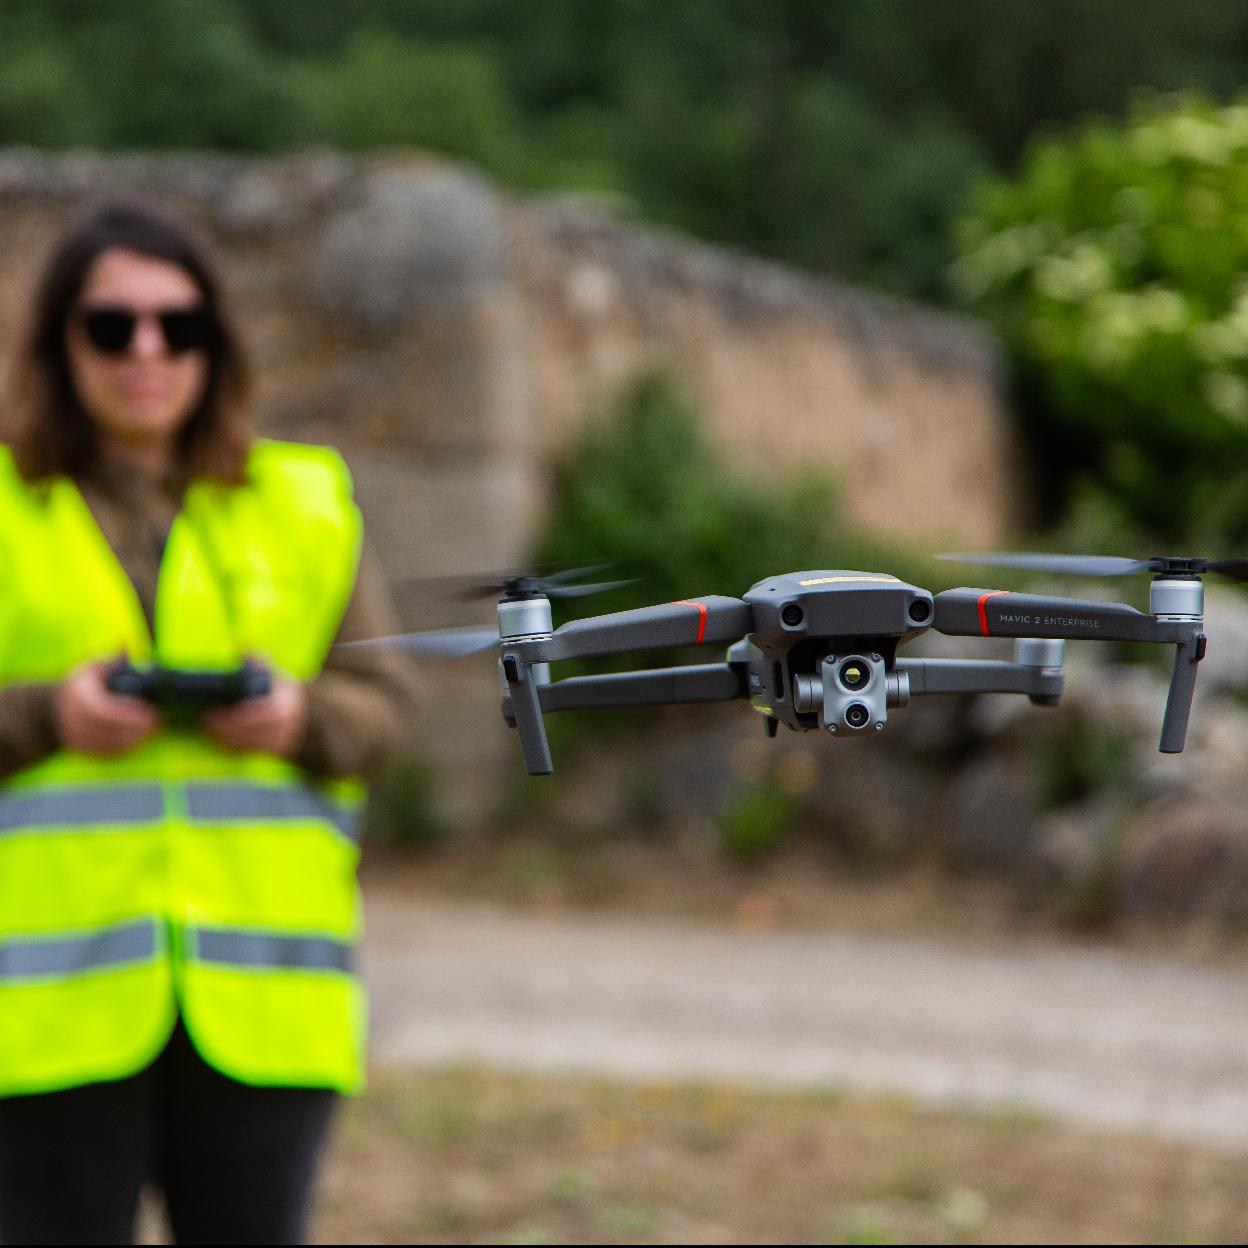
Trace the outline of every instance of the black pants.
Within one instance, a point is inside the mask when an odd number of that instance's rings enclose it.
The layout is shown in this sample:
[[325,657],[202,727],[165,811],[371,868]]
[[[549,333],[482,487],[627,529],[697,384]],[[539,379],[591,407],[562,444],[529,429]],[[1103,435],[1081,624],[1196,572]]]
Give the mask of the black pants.
[[0,1240],[7,1244],[87,1244],[132,1242],[141,1186],[152,1181],[163,1189],[171,1227],[177,1243],[303,1243],[316,1169],[338,1097],[325,1089],[255,1088],[226,1078],[201,1060],[180,1022],[168,1045],[153,1065],[132,1078],[51,1093],[0,1099]]

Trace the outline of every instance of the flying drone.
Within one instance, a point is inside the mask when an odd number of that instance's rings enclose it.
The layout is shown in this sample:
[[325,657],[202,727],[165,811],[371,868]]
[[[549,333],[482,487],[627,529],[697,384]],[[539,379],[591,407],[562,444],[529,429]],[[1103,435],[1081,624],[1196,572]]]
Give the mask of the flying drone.
[[[756,583],[741,598],[713,595],[578,619],[554,629],[550,599],[586,595],[627,583],[576,584],[578,578],[602,571],[601,566],[545,576],[508,576],[482,589],[498,594],[497,628],[449,629],[354,643],[397,646],[417,654],[456,657],[497,649],[503,716],[518,731],[526,769],[532,776],[553,772],[543,715],[557,711],[750,700],[770,737],[780,726],[842,738],[876,734],[886,729],[889,711],[904,707],[915,697],[938,694],[1015,693],[1039,705],[1056,705],[1063,691],[1065,640],[1147,642],[1175,646],[1175,657],[1158,748],[1167,754],[1183,751],[1200,660],[1205,653],[1203,574],[1213,572],[1248,581],[1248,561],[1166,557],[1144,559],[1011,553],[940,556],[957,561],[1098,577],[1151,572],[1147,613],[1125,603],[966,587],[932,593],[889,574],[848,570],[817,570],[772,576]],[[552,680],[551,663],[664,649],[727,644],[725,661]],[[931,628],[945,635],[1016,639],[1013,660],[901,658],[898,649]]]

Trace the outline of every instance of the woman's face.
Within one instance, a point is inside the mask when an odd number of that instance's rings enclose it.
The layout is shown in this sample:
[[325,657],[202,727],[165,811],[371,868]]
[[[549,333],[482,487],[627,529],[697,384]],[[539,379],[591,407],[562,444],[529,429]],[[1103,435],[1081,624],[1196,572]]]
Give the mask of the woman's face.
[[[66,327],[67,358],[73,383],[81,404],[106,443],[136,449],[172,448],[179,430],[194,411],[204,391],[208,373],[208,352],[203,346],[170,351],[159,314],[171,312],[192,312],[202,307],[204,297],[192,276],[176,264],[116,248],[102,252],[89,270]],[[135,320],[127,341],[124,336],[125,318],[111,317],[112,340],[103,348],[94,341],[87,325],[91,313],[133,313]],[[122,343],[117,342],[120,322]]]

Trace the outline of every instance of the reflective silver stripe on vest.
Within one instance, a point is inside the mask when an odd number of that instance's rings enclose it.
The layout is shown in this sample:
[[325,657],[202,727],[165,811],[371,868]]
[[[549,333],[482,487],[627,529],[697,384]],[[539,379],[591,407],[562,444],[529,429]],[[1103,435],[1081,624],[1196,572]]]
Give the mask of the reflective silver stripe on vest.
[[238,930],[197,928],[189,930],[193,938],[194,957],[197,961],[260,969],[287,969],[350,972],[352,965],[352,949],[350,945],[322,937],[298,936]]
[[29,792],[17,789],[0,792],[0,836],[27,828],[65,827],[75,831],[94,829],[108,830],[108,826],[160,821],[163,813],[163,795],[160,786],[144,785],[70,786]]
[[288,788],[232,782],[224,784],[187,784],[188,813],[192,820],[296,820],[319,819],[332,823],[342,835],[353,842],[358,838],[359,814],[335,803],[309,787]]
[[154,958],[158,950],[158,929],[154,920],[147,919],[118,925],[87,935],[23,938],[0,941],[0,981],[71,975],[97,970],[112,969],[124,964],[148,961]]

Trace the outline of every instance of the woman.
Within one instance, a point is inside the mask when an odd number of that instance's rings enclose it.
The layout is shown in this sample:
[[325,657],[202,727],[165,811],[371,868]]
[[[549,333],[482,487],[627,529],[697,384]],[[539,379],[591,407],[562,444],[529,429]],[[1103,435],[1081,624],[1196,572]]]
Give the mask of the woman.
[[[236,334],[203,251],[180,227],[141,207],[114,204],[89,215],[59,242],[40,281],[0,446],[0,992],[0,1240],[7,1242],[129,1242],[141,1185],[159,1183],[178,1242],[301,1242],[315,1170],[337,1096],[360,1083],[365,1006],[350,965],[359,922],[354,831],[362,776],[378,769],[402,742],[409,703],[402,662],[372,649],[332,650],[333,643],[393,630],[376,573],[360,560],[361,530],[345,466],[332,450],[252,439],[244,419],[247,382]],[[120,659],[137,666],[227,672],[250,660],[270,673],[270,691],[227,706],[150,700],[113,691]]]

